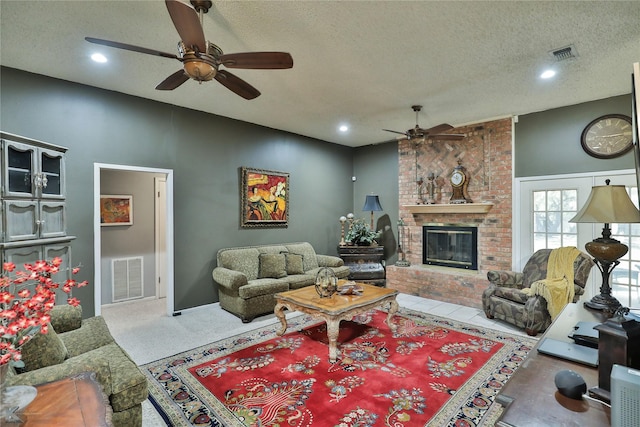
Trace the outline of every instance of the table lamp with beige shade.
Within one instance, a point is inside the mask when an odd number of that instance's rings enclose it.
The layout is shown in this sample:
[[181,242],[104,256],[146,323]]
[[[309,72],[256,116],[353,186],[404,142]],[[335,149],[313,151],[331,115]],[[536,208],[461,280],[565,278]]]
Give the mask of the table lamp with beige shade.
[[602,282],[599,295],[594,296],[591,300],[584,303],[586,307],[597,310],[607,311],[612,314],[622,305],[616,298],[611,295],[611,287],[609,281],[610,275],[614,268],[620,263],[619,259],[628,252],[628,246],[611,237],[610,223],[640,223],[640,211],[635,207],[628,194],[624,185],[609,185],[611,180],[607,179],[605,186],[594,186],[586,203],[582,208],[570,221],[576,223],[603,223],[602,236],[586,244],[585,249],[594,259],[602,274]]

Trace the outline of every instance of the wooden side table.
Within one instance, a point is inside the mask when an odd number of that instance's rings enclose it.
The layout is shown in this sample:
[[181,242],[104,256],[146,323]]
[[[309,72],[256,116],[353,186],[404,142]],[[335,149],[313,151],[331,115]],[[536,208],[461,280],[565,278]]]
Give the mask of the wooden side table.
[[384,258],[384,246],[338,246],[339,257],[343,259],[345,265],[349,267],[351,272],[347,279],[351,280],[361,282],[383,287],[386,285],[386,271],[383,264]]
[[93,373],[86,372],[78,375],[53,382],[36,386],[38,393],[34,401],[30,404],[18,415],[24,422],[21,426],[28,427],[60,426],[71,427],[112,427],[112,409],[108,402],[108,398],[103,392]]

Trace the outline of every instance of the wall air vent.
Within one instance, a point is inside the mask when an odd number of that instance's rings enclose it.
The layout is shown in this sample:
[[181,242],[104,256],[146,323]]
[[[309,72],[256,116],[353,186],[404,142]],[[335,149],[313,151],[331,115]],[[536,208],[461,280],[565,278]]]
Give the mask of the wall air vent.
[[578,54],[576,49],[574,45],[570,45],[565,47],[560,48],[549,51],[549,54],[558,61],[562,61],[570,59],[577,58]]
[[143,295],[143,257],[131,257],[131,258],[112,259],[112,290],[113,294],[112,298],[113,302],[122,301],[135,298],[141,298]]

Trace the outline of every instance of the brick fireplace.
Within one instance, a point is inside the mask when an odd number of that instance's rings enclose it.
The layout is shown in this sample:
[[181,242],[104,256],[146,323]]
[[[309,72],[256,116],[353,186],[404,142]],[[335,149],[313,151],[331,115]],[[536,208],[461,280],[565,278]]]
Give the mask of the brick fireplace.
[[[511,270],[512,231],[512,121],[508,118],[457,128],[450,133],[466,134],[466,138],[459,141],[427,141],[417,144],[412,141],[399,141],[399,217],[405,222],[407,238],[403,245],[407,260],[412,264],[408,267],[387,266],[387,286],[408,294],[480,308],[482,292],[487,286],[486,272],[493,269]],[[423,226],[428,224],[450,225],[465,224],[477,227],[477,271],[423,264]],[[474,206],[448,204],[453,190],[448,178],[459,161],[466,169],[468,180],[468,192]],[[417,181],[425,181],[430,173],[442,178],[443,185],[436,194],[437,205],[424,205],[417,203],[419,198]]]

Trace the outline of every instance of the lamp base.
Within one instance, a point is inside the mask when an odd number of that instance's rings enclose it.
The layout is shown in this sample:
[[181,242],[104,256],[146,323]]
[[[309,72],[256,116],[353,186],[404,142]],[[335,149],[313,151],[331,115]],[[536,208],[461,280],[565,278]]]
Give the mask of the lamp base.
[[611,273],[619,263],[618,259],[623,256],[628,252],[628,246],[614,239],[610,238],[610,233],[608,225],[606,223],[603,232],[603,237],[599,238],[587,243],[585,246],[586,251],[593,257],[596,265],[602,273],[602,284],[600,290],[600,294],[595,296],[589,301],[584,303],[585,307],[596,310],[603,311],[611,315],[622,305],[616,298],[611,295],[612,291],[609,281]]
[[591,300],[584,303],[584,306],[596,310],[605,311],[613,313],[622,305],[616,298],[610,295],[602,294],[594,296]]
[[602,261],[614,262],[623,256],[628,252],[628,246],[615,239],[601,237],[585,244],[585,248],[588,253],[596,259]]
[[398,260],[397,262],[396,260],[395,266],[402,267],[408,267],[412,264],[409,261],[405,260]]

